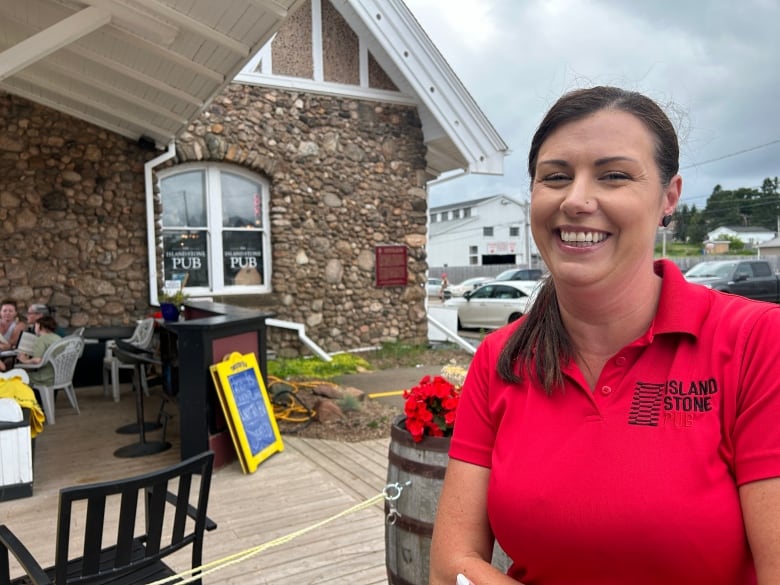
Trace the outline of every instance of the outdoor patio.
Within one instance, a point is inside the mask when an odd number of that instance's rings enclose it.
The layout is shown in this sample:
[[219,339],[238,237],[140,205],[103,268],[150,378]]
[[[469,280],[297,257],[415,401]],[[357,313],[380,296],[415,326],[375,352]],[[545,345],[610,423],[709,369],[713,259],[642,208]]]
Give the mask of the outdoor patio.
[[[314,525],[377,495],[385,485],[389,438],[358,443],[303,439],[284,435],[284,450],[263,462],[254,474],[244,475],[237,460],[214,472],[208,514],[219,525],[215,531],[205,533],[204,564],[227,557]],[[113,453],[117,448],[137,441],[138,436],[117,434],[114,429],[135,420],[135,404],[128,386],[124,386],[119,404],[104,396],[102,387],[78,388],[77,393],[81,414],[77,415],[62,395],[57,398],[56,425],[46,427],[36,441],[34,461],[34,496],[0,503],[0,523],[10,526],[44,567],[53,564],[58,492],[63,487],[134,475],[160,468],[179,460],[178,423],[175,405],[169,403],[167,410],[174,414],[166,434],[173,448],[158,454],[134,458],[117,458]],[[381,501],[368,508],[337,519],[281,545],[275,546],[205,577],[203,583],[296,585],[302,583],[354,583],[363,585],[386,584],[383,505]],[[161,400],[159,387],[151,387],[152,395],[146,399],[147,420],[156,413]],[[184,550],[170,563],[178,570],[189,569],[189,549]],[[160,431],[148,432],[147,440],[159,439]]]

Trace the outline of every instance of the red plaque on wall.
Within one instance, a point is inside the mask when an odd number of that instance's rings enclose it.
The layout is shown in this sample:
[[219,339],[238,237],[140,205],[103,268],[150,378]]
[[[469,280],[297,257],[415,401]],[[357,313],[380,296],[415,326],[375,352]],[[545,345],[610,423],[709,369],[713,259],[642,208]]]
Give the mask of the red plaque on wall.
[[398,286],[406,286],[408,281],[407,268],[407,250],[406,246],[400,245],[375,246],[375,255],[376,287]]

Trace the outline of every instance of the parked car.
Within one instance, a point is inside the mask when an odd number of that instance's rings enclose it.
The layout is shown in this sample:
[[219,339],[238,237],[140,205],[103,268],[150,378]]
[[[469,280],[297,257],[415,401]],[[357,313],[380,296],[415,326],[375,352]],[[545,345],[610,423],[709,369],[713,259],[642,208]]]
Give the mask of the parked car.
[[458,328],[476,328],[495,329],[514,321],[527,312],[534,301],[538,287],[536,282],[502,281],[494,281],[485,284],[461,297],[454,297],[444,302],[444,306],[457,309]]
[[442,283],[442,279],[438,278],[430,277],[427,280],[426,288],[427,296],[439,297],[441,289]]
[[780,302],[780,278],[774,272],[769,262],[764,260],[724,260],[722,261],[706,261],[696,264],[685,273],[686,280],[720,291],[736,294],[757,300],[772,302],[776,303]]
[[507,269],[494,278],[494,280],[503,281],[507,281],[511,280],[516,281],[539,281],[543,276],[543,271],[540,269],[525,268],[519,269]]
[[471,277],[457,284],[452,284],[447,287],[444,292],[445,294],[445,298],[454,297],[461,297],[467,292],[469,292],[488,282],[495,280],[489,277],[488,277]]

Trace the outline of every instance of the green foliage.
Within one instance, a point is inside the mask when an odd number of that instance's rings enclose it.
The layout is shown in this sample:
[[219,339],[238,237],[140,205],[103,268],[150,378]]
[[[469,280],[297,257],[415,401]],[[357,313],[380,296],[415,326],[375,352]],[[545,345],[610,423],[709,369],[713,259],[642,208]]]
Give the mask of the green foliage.
[[737,252],[745,248],[745,244],[737,237],[728,235],[725,235],[720,238],[729,242],[729,252]]
[[362,358],[353,354],[339,354],[334,356],[332,362],[326,362],[316,357],[308,358],[278,359],[268,361],[268,375],[282,379],[298,379],[303,378],[330,379],[343,374],[354,373],[362,369],[370,369],[369,364]]
[[[667,242],[666,249],[666,255],[669,257],[694,256],[702,256],[702,244],[690,244],[678,242]],[[662,243],[655,246],[655,257],[661,257],[663,249]]]
[[188,297],[188,295],[182,291],[178,289],[174,294],[170,294],[163,291],[160,291],[158,295],[158,303],[170,303],[180,307],[183,303]]
[[371,364],[372,369],[384,369],[390,367],[415,367],[423,363],[428,363],[431,353],[451,351],[456,345],[449,343],[444,343],[432,345],[424,344],[385,343],[378,349],[360,354]]
[[372,429],[380,428],[386,428],[392,421],[390,417],[383,416],[376,420],[370,421],[367,426]]
[[766,178],[760,188],[740,188],[732,190],[724,190],[720,185],[716,185],[708,199],[703,210],[697,210],[695,205],[690,208],[682,203],[674,214],[675,230],[673,236],[675,240],[700,245],[706,238],[706,234],[720,226],[761,227],[774,230],[780,216],[780,180],[776,178]]
[[315,357],[287,359],[280,358],[268,361],[268,375],[284,380],[319,379],[327,380],[343,374],[348,374],[368,370],[378,370],[396,367],[414,367],[427,363],[437,363],[441,359],[444,364],[450,357],[438,358],[435,353],[460,352],[460,348],[454,344],[446,343],[431,345],[423,344],[387,343],[378,348],[356,354],[338,354],[333,357],[333,361],[327,362]]
[[[697,256],[703,259],[702,248],[702,244],[674,242],[667,242],[666,251],[666,256],[671,258]],[[742,249],[738,250],[730,249],[727,254],[737,256],[756,256],[755,250]],[[655,258],[662,258],[662,245],[658,243],[655,247]]]
[[331,362],[326,362],[316,357],[268,360],[269,375],[281,379],[331,379],[337,376],[365,370],[378,370],[395,367],[415,367],[423,363],[429,363],[431,352],[459,349],[453,344],[438,344],[434,346],[423,344],[387,343],[376,349],[355,354],[336,354]]
[[347,394],[340,398],[336,403],[343,412],[357,411],[361,410],[361,403],[358,398],[352,395]]
[[397,362],[406,362],[413,361],[420,355],[426,351],[427,347],[423,346],[398,343],[384,343],[380,349],[367,353],[370,357],[375,359],[386,360]]

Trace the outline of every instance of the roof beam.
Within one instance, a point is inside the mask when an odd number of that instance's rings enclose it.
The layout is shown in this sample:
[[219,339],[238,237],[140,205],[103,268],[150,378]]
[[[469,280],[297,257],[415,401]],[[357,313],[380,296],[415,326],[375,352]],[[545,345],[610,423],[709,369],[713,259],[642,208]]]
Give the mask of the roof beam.
[[[124,65],[91,49],[86,47],[85,43],[73,43],[59,51],[57,57],[62,61],[67,62],[67,55],[74,55],[82,59],[86,59],[120,75],[127,77],[156,90],[200,108],[205,104],[204,100],[200,99],[161,80]],[[6,14],[1,17],[13,23],[16,31],[24,35],[29,29],[27,24]],[[205,69],[210,73],[209,77],[215,82],[223,82],[225,77],[209,69]],[[117,33],[122,34],[126,33],[117,29]],[[189,65],[194,66],[194,64],[188,62]],[[201,65],[197,69],[203,69]],[[167,51],[162,54],[168,55]],[[136,44],[141,40],[137,39]]]
[[[109,105],[99,102],[80,92],[58,90],[57,95],[85,105],[92,109],[111,116],[117,116],[117,110]],[[56,102],[46,98],[44,94],[49,91],[46,85],[37,82],[33,79],[24,79],[25,82],[38,88],[39,94],[30,94],[16,85],[15,80],[22,81],[18,76],[4,82],[13,87],[21,94],[23,92],[30,96],[33,101],[40,102],[45,101],[52,104],[54,108],[60,111],[65,111],[62,102]],[[121,115],[122,121],[141,129],[144,134],[160,135],[160,127],[152,123],[147,119],[142,119],[136,116],[132,116],[124,111]],[[75,116],[83,119],[85,115],[81,112]],[[105,121],[98,125],[105,126]],[[174,133],[169,130],[170,134]]]
[[93,32],[99,28],[111,22],[111,13],[101,7],[90,7],[79,11],[17,44],[0,54],[0,81],[10,76],[56,51]]
[[98,90],[116,99],[149,112],[163,117],[169,120],[174,124],[180,126],[187,123],[188,119],[175,113],[168,109],[117,88],[113,85],[98,80],[82,74],[78,71],[67,67],[56,68],[43,66],[40,70],[43,75],[25,71],[18,73],[15,77],[41,88],[47,88],[53,78],[64,75],[70,79],[79,83],[88,89],[88,93],[74,92],[72,96],[78,95],[87,96],[79,99],[80,101],[91,100],[94,95],[93,90]]
[[283,6],[280,5],[272,0],[249,0],[250,3],[262,10],[270,12],[280,19],[286,18],[289,14],[289,10]]
[[[133,4],[141,6],[152,14],[163,18],[214,42],[243,57],[248,57],[250,53],[250,48],[229,36],[219,32],[208,26],[156,0],[133,0]],[[139,17],[148,19],[149,15],[139,11],[132,5],[114,0],[82,0],[89,4],[110,6],[110,10],[118,17],[131,23],[139,21]]]
[[192,60],[178,53],[156,44],[142,37],[130,33],[124,29],[116,29],[111,35],[117,38],[122,37],[126,39],[130,38],[132,43],[151,53],[158,55],[163,59],[171,62],[198,75],[208,78],[217,84],[222,84],[226,80],[224,75]]
[[150,14],[131,9],[112,0],[82,0],[86,4],[103,7],[112,14],[112,23],[113,27],[126,30],[136,35],[141,35],[151,39],[155,42],[167,46],[172,44],[179,32],[178,28],[172,24],[156,19]]
[[106,67],[116,72],[171,96],[201,108],[205,102],[186,92],[178,89],[158,79],[126,66],[90,50],[75,45],[68,48],[67,50],[72,53]]

